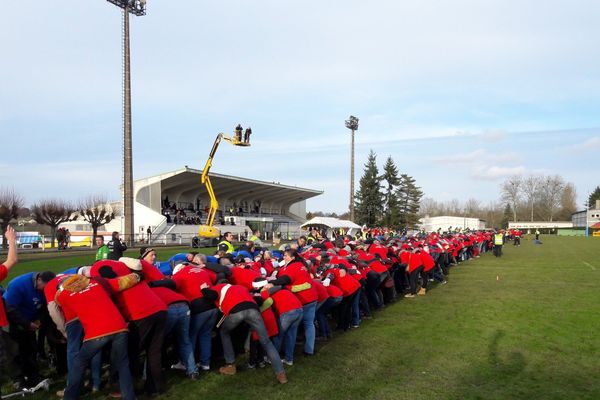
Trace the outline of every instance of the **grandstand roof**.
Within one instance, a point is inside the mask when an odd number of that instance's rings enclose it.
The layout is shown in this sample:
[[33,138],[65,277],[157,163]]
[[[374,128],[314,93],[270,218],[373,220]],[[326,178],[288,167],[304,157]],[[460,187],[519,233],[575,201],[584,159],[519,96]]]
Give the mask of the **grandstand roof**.
[[[268,182],[211,172],[209,174],[215,192],[218,198],[232,198],[249,195],[258,199],[267,199],[271,202],[290,205],[321,194],[323,191],[282,184],[278,182]],[[200,184],[201,170],[186,167],[180,169],[135,181],[139,186],[160,182],[162,192],[177,192],[186,194],[199,193],[206,193],[206,189]]]

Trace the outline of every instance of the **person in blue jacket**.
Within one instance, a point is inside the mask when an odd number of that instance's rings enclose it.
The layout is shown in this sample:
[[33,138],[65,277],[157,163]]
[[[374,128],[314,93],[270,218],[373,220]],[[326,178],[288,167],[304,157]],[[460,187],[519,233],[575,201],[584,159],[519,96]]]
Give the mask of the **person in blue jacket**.
[[17,343],[19,355],[16,359],[21,371],[15,378],[25,385],[34,385],[39,382],[40,377],[36,360],[37,347],[36,334],[40,327],[43,313],[47,311],[45,298],[43,290],[47,283],[55,277],[54,273],[50,271],[34,272],[21,275],[10,281],[3,296],[5,304],[7,317],[10,325],[9,332],[10,337]]

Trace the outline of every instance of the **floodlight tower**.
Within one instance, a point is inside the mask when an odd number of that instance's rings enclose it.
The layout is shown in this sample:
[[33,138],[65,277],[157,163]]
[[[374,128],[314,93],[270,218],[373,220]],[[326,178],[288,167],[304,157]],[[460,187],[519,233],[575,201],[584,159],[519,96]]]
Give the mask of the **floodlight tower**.
[[350,202],[349,206],[350,214],[350,220],[354,222],[354,166],[355,162],[354,161],[355,135],[355,131],[358,130],[358,125],[359,119],[351,115],[348,120],[345,121],[345,127],[351,130],[351,151],[350,186]]
[[129,244],[133,244],[134,238],[133,193],[132,143],[131,104],[130,65],[129,13],[138,16],[142,16],[146,14],[146,0],[106,0],[123,10],[123,115],[123,203],[124,225],[123,233],[125,241]]

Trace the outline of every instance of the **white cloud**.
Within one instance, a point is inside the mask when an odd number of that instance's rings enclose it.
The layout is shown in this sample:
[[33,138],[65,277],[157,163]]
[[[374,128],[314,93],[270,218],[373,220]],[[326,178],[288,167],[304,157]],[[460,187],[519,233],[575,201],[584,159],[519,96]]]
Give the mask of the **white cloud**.
[[588,139],[583,142],[579,143],[569,146],[570,149],[575,152],[582,153],[591,151],[595,149],[600,148],[600,136],[595,136]]
[[474,169],[471,174],[473,178],[478,180],[493,181],[499,180],[513,175],[521,175],[525,174],[527,170],[524,166],[507,167],[495,166],[482,165]]
[[508,133],[502,130],[488,130],[483,132],[479,135],[480,140],[481,140],[487,143],[493,143],[501,141],[505,139]]
[[475,166],[485,163],[487,165],[490,163],[494,163],[513,162],[519,160],[519,156],[514,153],[491,154],[485,150],[480,148],[468,153],[460,153],[447,156],[435,157],[432,161],[442,164],[452,166],[463,165],[468,166],[472,165]]

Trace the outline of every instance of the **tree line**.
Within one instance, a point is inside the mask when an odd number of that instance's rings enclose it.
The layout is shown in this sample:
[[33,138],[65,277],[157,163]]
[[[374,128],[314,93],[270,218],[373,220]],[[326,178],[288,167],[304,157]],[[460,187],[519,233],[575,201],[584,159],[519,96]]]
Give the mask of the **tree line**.
[[[93,234],[92,243],[94,243],[99,228],[113,220],[118,212],[117,207],[110,204],[103,195],[92,195],[85,197],[74,203],[60,199],[46,199],[36,202],[29,208],[25,207],[25,199],[13,189],[7,188],[0,188],[0,228],[4,239],[4,233],[9,224],[16,222],[18,218],[30,218],[38,224],[47,226],[50,230],[51,242],[51,247],[54,247],[58,228],[60,224],[78,219],[85,221],[91,225]],[[3,239],[3,246],[7,246],[7,241]]]

